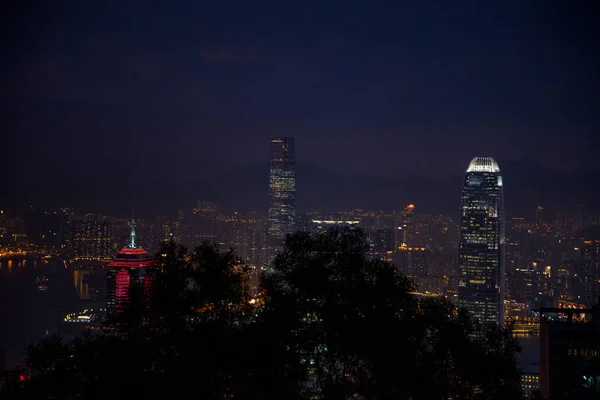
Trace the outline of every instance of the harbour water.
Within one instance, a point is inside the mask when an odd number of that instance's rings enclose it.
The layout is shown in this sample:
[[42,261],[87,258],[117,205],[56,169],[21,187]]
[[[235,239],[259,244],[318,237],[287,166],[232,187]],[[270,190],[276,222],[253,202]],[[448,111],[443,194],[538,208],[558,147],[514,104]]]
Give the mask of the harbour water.
[[[67,339],[85,330],[85,326],[73,327],[63,323],[64,316],[68,313],[81,311],[86,308],[103,307],[103,300],[94,298],[91,294],[90,284],[94,281],[102,281],[102,275],[106,273],[101,270],[87,272],[68,270],[60,260],[47,261],[30,259],[1,259],[0,264],[0,348],[5,348],[7,352],[6,367],[10,368],[24,363],[24,349],[28,344],[37,342],[50,334],[59,333]],[[39,290],[36,279],[41,276],[48,277],[47,290]]]

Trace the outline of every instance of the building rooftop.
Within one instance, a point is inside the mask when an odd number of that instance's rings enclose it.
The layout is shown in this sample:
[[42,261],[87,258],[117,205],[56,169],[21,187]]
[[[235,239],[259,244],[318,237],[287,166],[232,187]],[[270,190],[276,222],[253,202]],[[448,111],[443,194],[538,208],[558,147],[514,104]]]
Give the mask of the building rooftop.
[[500,172],[499,166],[495,160],[491,157],[475,157],[470,163],[467,172]]
[[118,252],[114,259],[108,264],[108,267],[148,267],[154,265],[152,258],[147,251],[140,247],[136,247],[135,238],[136,240],[135,225],[135,221],[132,221],[130,225],[131,227],[130,242],[129,246],[124,248]]
[[108,265],[108,267],[149,267],[154,265],[154,261],[147,251],[142,248],[133,248],[127,247],[119,251],[115,257]]

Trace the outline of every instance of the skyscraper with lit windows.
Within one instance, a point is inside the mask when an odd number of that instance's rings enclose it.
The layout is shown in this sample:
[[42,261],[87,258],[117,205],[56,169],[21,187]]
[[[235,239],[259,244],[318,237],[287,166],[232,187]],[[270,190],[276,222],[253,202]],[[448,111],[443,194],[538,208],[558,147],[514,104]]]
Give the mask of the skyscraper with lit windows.
[[286,235],[294,232],[296,220],[296,180],[295,138],[291,137],[271,137],[270,160],[269,198],[268,229],[269,246],[274,247],[281,245]]
[[503,325],[504,319],[505,259],[505,227],[502,177],[497,163],[492,157],[476,157],[469,164],[462,191],[460,225],[458,295],[459,306],[468,310],[474,319],[484,324],[496,324]]

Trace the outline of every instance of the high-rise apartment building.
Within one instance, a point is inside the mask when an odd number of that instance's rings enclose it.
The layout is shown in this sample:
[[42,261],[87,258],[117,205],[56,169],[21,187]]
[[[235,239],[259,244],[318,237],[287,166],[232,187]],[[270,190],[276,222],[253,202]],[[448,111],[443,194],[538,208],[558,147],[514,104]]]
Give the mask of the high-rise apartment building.
[[100,262],[109,260],[112,254],[112,225],[109,219],[91,214],[84,215],[71,215],[68,221],[69,238],[68,243],[68,247],[70,259],[74,261],[83,261]]
[[540,373],[539,384],[542,396],[546,399],[597,399],[600,393],[600,304],[596,304],[591,308],[584,309],[576,308],[540,308]]
[[295,147],[295,138],[291,137],[271,137],[270,160],[270,173],[269,188],[268,237],[270,246],[275,247],[281,245],[287,234],[292,234],[295,230],[296,214],[296,170]]
[[417,284],[420,290],[427,289],[429,285],[430,272],[428,266],[428,255],[427,250],[423,247],[413,247],[401,246],[396,250],[395,263],[396,265],[403,274]]
[[393,262],[394,246],[394,231],[391,229],[381,229],[368,233],[367,237],[370,249],[369,250],[369,256],[373,259],[389,262]]
[[581,247],[582,261],[582,268],[581,281],[583,281],[583,299],[586,305],[590,306],[597,303],[600,295],[600,228],[596,227],[585,229],[581,234],[583,238],[583,243]]
[[475,157],[468,167],[462,191],[460,223],[458,293],[459,306],[468,310],[474,319],[484,324],[504,324],[505,255],[505,223],[502,179],[497,161],[490,157]]
[[397,223],[398,227],[396,234],[396,246],[410,246],[414,245],[412,240],[413,228],[413,219],[415,206],[412,204],[408,204],[399,215]]

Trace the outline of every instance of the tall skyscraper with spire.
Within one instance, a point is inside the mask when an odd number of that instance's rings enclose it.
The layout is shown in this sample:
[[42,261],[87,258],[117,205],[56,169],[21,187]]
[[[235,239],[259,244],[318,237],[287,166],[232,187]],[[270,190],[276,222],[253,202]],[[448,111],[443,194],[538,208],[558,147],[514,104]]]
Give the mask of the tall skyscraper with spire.
[[118,252],[114,259],[108,264],[106,306],[108,314],[122,312],[129,302],[129,293],[133,284],[138,282],[145,294],[148,301],[152,282],[151,271],[154,264],[153,260],[147,251],[140,247],[136,247],[136,225],[134,220],[130,224],[131,228],[130,241],[128,245]]
[[503,190],[503,182],[497,162],[492,157],[475,157],[469,165],[462,190],[460,225],[458,293],[459,306],[468,310],[473,318],[482,323],[504,325],[505,255],[505,224]]
[[279,247],[283,242],[286,235],[294,232],[296,220],[296,172],[295,141],[295,137],[271,137],[270,158],[269,199],[268,226],[268,238],[270,247]]

